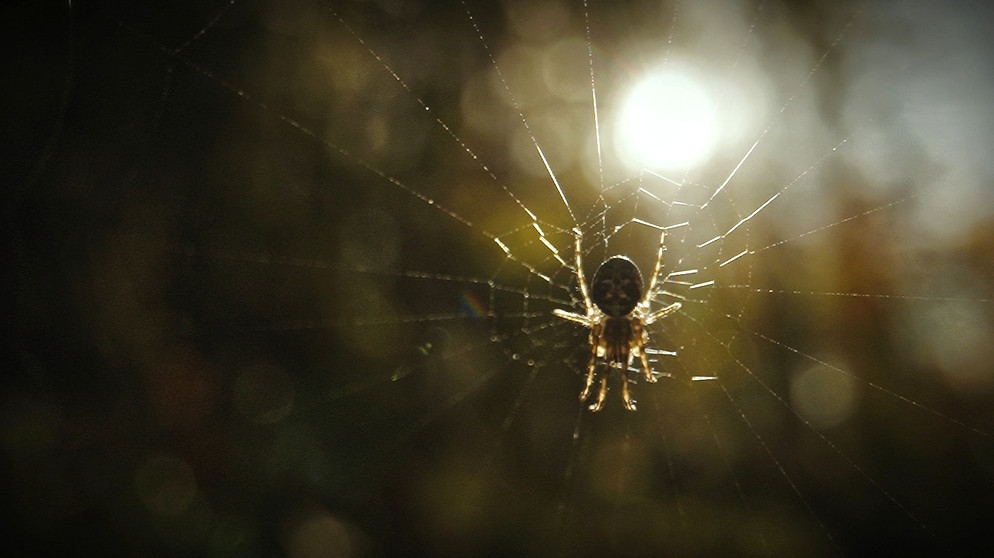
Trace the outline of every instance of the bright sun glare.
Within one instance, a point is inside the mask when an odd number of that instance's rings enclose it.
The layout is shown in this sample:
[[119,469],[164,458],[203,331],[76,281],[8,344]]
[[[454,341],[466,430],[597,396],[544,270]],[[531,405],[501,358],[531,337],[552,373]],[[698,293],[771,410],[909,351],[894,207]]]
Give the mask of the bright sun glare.
[[673,170],[685,169],[700,163],[709,156],[715,146],[714,102],[703,84],[691,74],[676,69],[666,68],[649,74],[636,84],[624,98],[615,133],[615,146],[624,163],[635,169]]

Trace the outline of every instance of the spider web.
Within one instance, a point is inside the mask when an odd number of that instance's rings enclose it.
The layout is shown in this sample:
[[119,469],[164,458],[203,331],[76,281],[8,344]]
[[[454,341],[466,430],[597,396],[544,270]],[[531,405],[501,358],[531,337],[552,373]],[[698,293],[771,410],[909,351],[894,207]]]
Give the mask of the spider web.
[[[31,252],[67,243],[58,277],[85,271],[83,294],[65,302],[81,315],[58,325],[93,344],[87,376],[58,384],[73,358],[51,358],[43,318],[15,328],[24,375],[6,425],[44,426],[71,438],[63,422],[124,423],[53,462],[92,481],[81,494],[30,474],[31,445],[6,437],[18,478],[60,504],[23,512],[30,533],[47,533],[111,516],[140,525],[139,551],[204,549],[231,554],[289,552],[342,544],[373,552],[619,554],[854,554],[869,548],[979,551],[983,547],[992,467],[990,236],[989,168],[984,150],[991,128],[981,45],[983,17],[960,5],[938,14],[916,6],[737,5],[556,3],[229,3],[190,6],[74,5],[55,34],[66,44],[68,62],[54,63],[59,100],[38,110],[54,121],[16,199],[20,282],[27,284],[48,268]],[[648,274],[662,230],[668,232],[656,309],[678,300],[683,308],[650,328],[650,360],[661,381],[632,385],[639,412],[624,412],[615,376],[603,412],[591,415],[577,399],[590,350],[585,329],[552,316],[553,308],[582,311],[574,266],[574,228],[582,231],[586,277],[610,255],[625,254]],[[706,163],[677,171],[627,168],[611,144],[621,96],[644,71],[689,60],[718,77],[715,117],[728,131]],[[18,304],[19,316],[60,305],[41,301],[57,287],[32,287]],[[934,72],[963,88],[937,95]],[[78,409],[51,392],[99,403]],[[122,444],[135,450],[106,467]]]

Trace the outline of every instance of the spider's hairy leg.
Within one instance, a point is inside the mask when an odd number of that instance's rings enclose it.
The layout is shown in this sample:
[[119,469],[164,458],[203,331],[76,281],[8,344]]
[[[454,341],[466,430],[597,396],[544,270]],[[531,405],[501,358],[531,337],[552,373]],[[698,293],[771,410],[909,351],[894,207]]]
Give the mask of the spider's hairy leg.
[[[591,388],[596,376],[596,365],[598,353],[598,343],[595,339],[595,333],[592,329],[590,337],[590,343],[592,348],[592,352],[588,367],[588,371],[585,382],[585,386],[580,395],[579,398],[581,402],[586,401],[590,394]],[[600,406],[596,409],[592,406],[591,409],[592,410],[599,410]]]
[[559,309],[554,309],[553,314],[558,317],[574,322],[589,328],[591,327],[591,320],[586,316]]
[[582,257],[582,230],[578,227],[573,229],[575,237],[575,245],[574,249],[575,255],[575,272],[584,302],[584,308],[588,315],[592,313],[594,306],[591,300],[588,287],[583,270]]
[[633,330],[631,338],[629,342],[629,350],[631,355],[639,357],[646,382],[653,383],[657,381],[656,377],[652,373],[651,369],[645,349],[645,345],[648,340],[648,335],[646,330],[642,325],[639,320],[632,320],[632,326]]
[[[588,372],[585,383],[585,386],[580,396],[580,402],[585,401],[590,395],[592,386],[597,376],[596,373],[598,358],[604,358],[607,353],[607,348],[604,337],[604,323],[601,321],[596,321],[590,327],[589,343],[592,351],[588,367]],[[607,374],[601,375],[601,384],[596,403],[589,406],[589,410],[594,412],[598,411],[602,408],[607,388]]]
[[665,248],[665,231],[662,231],[660,235],[660,239],[657,252],[657,255],[649,283],[648,287],[645,292],[643,299],[641,303],[643,307],[648,307],[649,302],[655,294],[657,280],[662,268],[663,255]]
[[642,321],[644,325],[648,326],[674,312],[680,309],[682,306],[680,302],[675,302],[661,309],[651,313],[645,316]]
[[632,351],[637,350],[641,361],[642,367],[643,372],[645,380],[649,383],[653,383],[657,382],[657,378],[653,374],[650,367],[648,360],[647,354],[643,350],[639,349],[635,349]]
[[619,368],[621,369],[622,391],[622,397],[625,408],[630,411],[636,411],[636,406],[635,401],[632,399],[629,386],[627,366],[622,366],[619,362]]
[[595,368],[594,361],[591,361],[588,373],[586,378],[585,385],[584,389],[580,392],[579,400],[582,402],[586,401],[589,397],[594,380],[596,376],[595,373]]
[[589,411],[596,412],[602,409],[604,400],[605,400],[607,391],[607,374],[601,376],[601,380],[596,402],[589,407]]

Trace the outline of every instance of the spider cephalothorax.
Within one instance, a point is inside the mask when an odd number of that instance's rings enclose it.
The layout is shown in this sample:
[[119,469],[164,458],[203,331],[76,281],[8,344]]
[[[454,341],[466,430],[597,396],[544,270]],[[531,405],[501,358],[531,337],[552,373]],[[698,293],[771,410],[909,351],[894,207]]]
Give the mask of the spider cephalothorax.
[[[640,358],[645,381],[656,382],[644,350],[648,336],[645,327],[681,308],[680,303],[676,302],[654,312],[649,312],[662,262],[665,234],[661,234],[656,260],[648,288],[643,292],[643,280],[638,267],[629,259],[623,256],[614,256],[604,261],[597,270],[589,287],[585,280],[582,263],[582,233],[575,229],[575,271],[583,299],[585,314],[577,314],[559,309],[553,310],[556,316],[581,324],[590,329],[589,341],[592,351],[584,388],[579,397],[584,402],[590,395],[596,376],[598,358],[610,368],[620,369],[622,380],[622,396],[626,409],[634,411],[636,407],[629,390],[627,372],[633,358]],[[607,391],[607,373],[601,375],[597,400],[589,407],[593,411],[601,410]]]

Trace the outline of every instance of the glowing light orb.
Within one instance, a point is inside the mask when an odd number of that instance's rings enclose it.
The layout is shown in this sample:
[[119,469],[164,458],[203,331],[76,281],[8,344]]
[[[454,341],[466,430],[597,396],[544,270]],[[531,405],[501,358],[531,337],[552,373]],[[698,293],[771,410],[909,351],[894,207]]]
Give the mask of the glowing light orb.
[[703,84],[687,73],[674,69],[663,69],[649,75],[636,84],[624,99],[615,131],[615,146],[622,161],[634,169],[676,170],[688,168],[703,161],[713,150],[716,142],[714,110],[714,102]]

